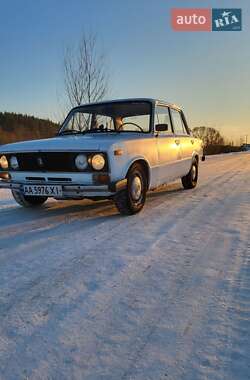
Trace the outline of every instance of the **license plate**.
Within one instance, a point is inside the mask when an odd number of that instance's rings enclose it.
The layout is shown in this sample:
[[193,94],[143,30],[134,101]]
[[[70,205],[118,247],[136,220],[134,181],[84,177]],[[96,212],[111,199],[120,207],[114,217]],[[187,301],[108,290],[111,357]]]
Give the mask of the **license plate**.
[[23,190],[24,195],[33,196],[49,196],[53,197],[62,196],[62,186],[60,186],[54,185],[56,186],[50,185],[24,185]]

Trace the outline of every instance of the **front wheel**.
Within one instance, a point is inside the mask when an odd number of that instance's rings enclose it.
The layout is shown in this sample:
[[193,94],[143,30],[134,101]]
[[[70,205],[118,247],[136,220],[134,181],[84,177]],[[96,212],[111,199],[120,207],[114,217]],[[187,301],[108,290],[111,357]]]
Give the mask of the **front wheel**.
[[186,189],[191,189],[195,187],[196,187],[198,179],[198,163],[196,159],[195,159],[192,164],[191,168],[188,174],[185,176],[181,178],[182,184],[185,190]]
[[20,205],[27,208],[34,207],[38,207],[45,203],[47,199],[47,197],[30,196],[26,196],[20,192],[12,190],[12,194],[16,202]]
[[119,212],[123,215],[132,215],[138,213],[143,207],[145,203],[146,198],[147,184],[147,180],[144,168],[139,163],[135,163],[130,169],[127,176],[127,185],[126,189],[122,191],[115,195],[114,201]]

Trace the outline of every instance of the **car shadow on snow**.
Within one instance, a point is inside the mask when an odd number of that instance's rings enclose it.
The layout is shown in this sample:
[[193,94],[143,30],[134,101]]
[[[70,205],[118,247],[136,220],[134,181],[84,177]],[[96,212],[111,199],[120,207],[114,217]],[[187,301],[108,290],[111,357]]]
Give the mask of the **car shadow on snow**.
[[13,204],[13,200],[7,199],[3,200],[0,200],[0,210],[2,206],[3,207],[14,205]]
[[117,213],[112,202],[107,200],[105,201],[94,202],[85,200],[81,201],[65,201],[51,202],[45,203],[42,207],[38,208],[23,208],[20,206],[13,206],[13,201],[10,208],[8,207],[1,210],[0,215],[0,226],[5,227],[3,228],[21,223],[30,222],[35,222],[43,219],[54,218],[58,218],[62,217],[62,222],[64,217],[77,215],[79,218],[83,219],[86,217],[96,216],[100,215],[107,214],[107,215]]
[[19,246],[28,241],[34,242],[56,236],[60,241],[60,237],[72,236],[75,231],[81,231],[84,233],[93,229],[98,229],[99,225],[108,220],[112,221],[120,217],[113,204],[109,201],[94,202],[86,201],[70,204],[65,203],[61,202],[50,202],[39,209],[26,209],[19,207],[11,208],[1,211],[0,216],[0,245],[0,249],[6,249],[10,250]]
[[[127,219],[120,215],[111,201],[106,200],[95,202],[87,200],[81,201],[48,201],[45,205],[40,208],[32,209],[27,209],[17,206],[12,203],[12,207],[1,210],[0,217],[0,241],[0,247],[9,249],[17,247],[27,241],[38,241],[41,239],[57,236],[57,238],[69,236],[76,231],[82,230],[83,234],[93,229],[97,229],[103,223],[109,223],[111,229],[116,225],[118,220],[124,219],[124,223]],[[179,193],[181,194],[183,190],[178,183],[175,183],[164,187],[148,194],[145,208],[156,205],[165,200],[167,196],[174,197]],[[4,232],[8,230],[9,234]]]
[[[103,200],[99,201],[83,200],[79,201],[75,200],[63,201],[49,201],[39,208],[24,208],[18,205],[15,205],[14,201],[9,200],[7,204],[11,207],[6,207],[1,210],[1,203],[0,206],[0,227],[6,228],[24,223],[30,222],[34,223],[33,228],[35,227],[35,223],[47,218],[49,222],[53,218],[61,223],[65,222],[68,223],[72,220],[86,220],[103,217],[121,217],[114,204],[111,200]],[[166,196],[181,194],[183,190],[179,183],[174,183],[160,188],[154,191],[150,191],[147,195],[145,207],[146,208],[153,202],[156,200],[164,200]]]
[[172,183],[174,184],[166,185],[165,185],[153,191],[150,191],[147,196],[147,199],[153,198],[164,197],[164,195],[180,194],[184,192],[184,190],[182,186],[178,183]]

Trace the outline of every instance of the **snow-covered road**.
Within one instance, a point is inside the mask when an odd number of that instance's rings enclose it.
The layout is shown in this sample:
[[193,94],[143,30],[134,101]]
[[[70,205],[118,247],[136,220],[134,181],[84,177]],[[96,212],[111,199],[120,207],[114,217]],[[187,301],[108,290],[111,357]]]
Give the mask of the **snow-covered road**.
[[140,214],[132,217],[121,217],[110,201],[50,202],[40,211],[22,209],[14,203],[8,191],[0,190],[0,379],[60,379],[108,380],[223,379],[250,379],[250,153],[242,153],[210,157],[201,165],[199,186],[194,190],[183,191],[179,182],[148,195],[146,207]]

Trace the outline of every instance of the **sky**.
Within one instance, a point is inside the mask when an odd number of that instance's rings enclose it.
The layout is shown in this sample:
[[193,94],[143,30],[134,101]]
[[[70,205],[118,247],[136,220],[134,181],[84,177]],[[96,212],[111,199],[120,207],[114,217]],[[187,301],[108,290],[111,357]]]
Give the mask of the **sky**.
[[[109,77],[109,89],[108,99],[132,97],[150,97],[162,99],[182,106],[191,128],[203,125],[216,128],[229,139],[237,143],[248,134],[250,139],[250,0],[244,0],[70,0],[0,0],[1,10],[0,37],[0,111],[19,112],[59,121],[67,111],[64,83],[63,62],[66,47],[76,46],[83,32],[97,33],[99,50],[105,52]],[[243,28],[242,32],[176,32],[171,29],[170,20],[170,9],[177,8],[242,8]]]

